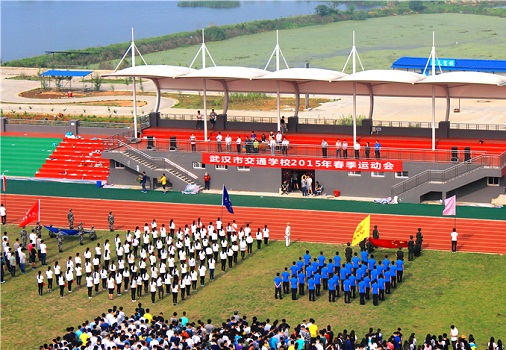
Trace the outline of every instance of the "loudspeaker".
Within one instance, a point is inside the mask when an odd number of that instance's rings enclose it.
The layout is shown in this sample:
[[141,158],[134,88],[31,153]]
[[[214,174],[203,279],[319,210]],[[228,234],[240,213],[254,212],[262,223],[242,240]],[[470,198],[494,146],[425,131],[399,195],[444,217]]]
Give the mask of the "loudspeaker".
[[177,145],[176,136],[171,136],[170,139],[170,151],[176,151],[177,149]]
[[458,147],[454,146],[453,145],[451,152],[451,161],[454,162],[458,162]]
[[154,149],[154,137],[152,136],[148,136],[147,138],[148,146],[147,144],[147,149]]
[[464,160],[465,162],[469,162],[471,158],[471,152],[470,147],[465,147],[464,152]]

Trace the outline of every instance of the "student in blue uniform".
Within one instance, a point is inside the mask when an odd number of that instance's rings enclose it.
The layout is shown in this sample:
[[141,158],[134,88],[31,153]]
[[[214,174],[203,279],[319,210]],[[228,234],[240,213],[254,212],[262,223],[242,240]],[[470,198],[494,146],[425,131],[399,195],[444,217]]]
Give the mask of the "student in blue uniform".
[[323,290],[327,290],[328,288],[328,282],[329,278],[328,273],[328,269],[326,265],[326,263],[321,270],[322,282],[323,286]]
[[313,276],[313,277],[315,281],[315,292],[316,296],[320,296],[321,292],[321,284],[322,280],[321,275],[319,272],[316,272]]
[[335,302],[335,291],[337,287],[335,283],[334,277],[328,285],[328,298],[329,302]]
[[309,250],[306,250],[306,252],[304,256],[303,257],[304,263],[306,267],[311,263],[311,256]]
[[299,256],[299,259],[296,264],[297,264],[298,271],[302,271],[304,268],[304,263],[301,256],[300,258]]
[[346,279],[348,275],[347,271],[345,267],[345,264],[343,264],[343,266],[340,271],[341,290],[342,291],[344,291],[344,286],[343,284]]
[[374,259],[374,255],[371,254],[369,259],[368,260],[368,269],[372,271],[374,268],[376,264],[376,260]]
[[309,301],[315,301],[315,282],[313,276],[309,277],[307,281],[308,285],[309,299]]
[[298,272],[298,268],[295,261],[294,261],[290,267],[291,276],[297,276]]
[[341,256],[340,256],[338,251],[336,251],[336,253],[333,259],[335,267],[335,273],[339,274],[338,273],[340,272],[341,264]]
[[377,281],[373,281],[372,284],[372,288],[371,286],[372,291],[373,303],[374,306],[378,306],[379,289],[379,285],[378,285]]
[[275,291],[275,299],[278,299],[278,295],[280,300],[281,298],[282,300],[282,278],[280,277],[280,273],[277,273],[275,279],[274,277]]
[[396,262],[396,266],[397,282],[399,283],[403,282],[402,281],[404,266],[404,262],[402,259],[398,259]]
[[[384,273],[385,291],[386,294],[390,294],[391,292],[391,278],[389,270],[386,270]],[[381,296],[380,299],[381,301]]]
[[371,284],[371,280],[369,276],[367,275],[366,275],[363,280],[365,284],[366,290],[365,294],[366,300],[369,300],[370,298]]
[[351,274],[348,278],[348,279],[350,282],[351,295],[355,300],[356,296],[356,276],[353,274]]
[[379,275],[378,280],[377,278],[377,283],[379,287],[379,295],[378,297],[380,301],[384,301],[385,299],[385,283],[386,285],[385,278],[382,276],[384,275]]
[[320,251],[320,255],[317,257],[318,261],[318,264],[320,268],[321,269],[325,263],[326,259],[326,258],[323,253],[324,252]]
[[362,259],[358,257],[358,253],[356,252],[355,252],[353,257],[352,260],[352,265],[354,269],[357,269],[359,266],[359,264],[361,260]]
[[311,266],[314,272],[315,271],[321,271],[317,258],[314,258],[311,264]]
[[337,298],[341,297],[340,296],[340,279],[339,274],[335,274],[332,279],[335,285],[335,293]]
[[391,286],[394,288],[398,287],[397,286],[397,269],[395,263],[396,262],[392,262],[392,265],[390,265],[389,269],[391,280]]
[[332,259],[329,259],[329,262],[327,263],[328,273],[329,279],[333,277],[335,272],[335,266]]
[[293,275],[290,279],[290,283],[292,298],[292,300],[297,300],[297,295],[298,279],[294,276]]
[[359,293],[360,301],[360,305],[365,305],[365,296],[366,284],[362,279],[358,284]]
[[289,294],[289,288],[290,272],[288,272],[288,268],[286,266],[284,270],[282,273],[281,272],[283,287],[283,293],[285,294]]
[[349,279],[345,279],[343,282],[344,290],[344,302],[347,303],[351,303],[351,292],[350,281]]
[[306,266],[306,277],[308,278],[313,275],[314,270],[312,266],[313,265],[310,265]]
[[366,251],[361,251],[360,255],[361,257],[362,263],[367,264],[368,260],[368,252]]
[[298,279],[299,295],[303,296],[305,293],[304,294],[305,286],[305,276],[304,272],[300,271],[298,274]]

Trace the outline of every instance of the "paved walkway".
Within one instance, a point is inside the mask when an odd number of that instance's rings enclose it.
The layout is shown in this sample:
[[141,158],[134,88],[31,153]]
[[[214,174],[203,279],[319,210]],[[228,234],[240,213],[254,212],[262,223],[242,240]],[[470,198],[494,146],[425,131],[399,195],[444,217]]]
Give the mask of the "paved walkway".
[[[83,114],[109,116],[114,109],[118,112],[112,115],[133,115],[133,107],[82,106],[75,103],[82,102],[114,100],[131,100],[132,96],[115,96],[93,97],[51,100],[30,99],[19,96],[21,92],[26,91],[40,87],[40,83],[36,81],[6,79],[23,74],[35,77],[39,73],[39,69],[2,67],[0,71],[0,85],[1,107],[4,111],[29,112],[37,112],[49,114]],[[430,122],[432,117],[431,99],[415,99],[380,97],[375,97],[374,120],[392,121]],[[458,123],[495,124],[503,125],[506,121],[506,100],[452,100],[450,121]],[[302,119],[327,119],[334,120],[352,114],[352,96],[334,96],[335,100],[321,105],[314,109],[300,112],[298,116]],[[195,114],[195,109],[187,110],[173,107],[177,101],[170,98],[162,98],[160,109],[161,114]],[[229,116],[277,117],[277,111],[245,111],[236,110],[228,112]],[[137,109],[139,115],[146,114],[153,110],[155,105],[155,96],[137,96],[137,100],[146,101],[146,105]],[[369,111],[369,97],[357,97],[357,115],[367,116]],[[132,91],[132,86],[127,87],[123,84],[102,84],[102,91]],[[441,99],[436,102],[436,121],[444,120],[446,101]],[[145,80],[142,85],[145,92],[155,92],[155,87],[151,81]],[[287,107],[282,108],[281,114],[287,117],[294,114],[293,108]],[[71,86],[78,87],[82,85],[81,79],[74,79]],[[460,114],[452,111],[460,106]],[[139,83],[136,91],[141,92]],[[317,96],[327,98],[330,96]]]

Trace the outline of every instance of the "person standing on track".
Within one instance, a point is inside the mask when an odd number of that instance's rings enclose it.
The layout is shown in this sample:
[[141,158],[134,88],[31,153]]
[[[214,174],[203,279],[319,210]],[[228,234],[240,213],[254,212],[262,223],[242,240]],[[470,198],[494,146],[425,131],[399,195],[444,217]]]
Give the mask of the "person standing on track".
[[288,222],[286,227],[285,230],[285,243],[286,247],[289,247],[291,243],[291,229],[290,222]]
[[452,253],[456,253],[457,251],[457,244],[458,234],[455,227],[454,229],[453,227],[453,231],[451,232],[451,236],[452,246],[451,244],[452,249]]

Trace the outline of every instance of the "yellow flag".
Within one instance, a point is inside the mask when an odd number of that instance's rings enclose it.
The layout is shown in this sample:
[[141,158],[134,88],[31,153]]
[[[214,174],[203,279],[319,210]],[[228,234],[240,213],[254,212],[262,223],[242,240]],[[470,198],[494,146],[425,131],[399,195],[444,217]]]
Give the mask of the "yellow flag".
[[369,237],[370,233],[370,215],[367,216],[367,217],[360,222],[357,226],[352,240],[351,245],[354,246],[358,244],[364,239]]

